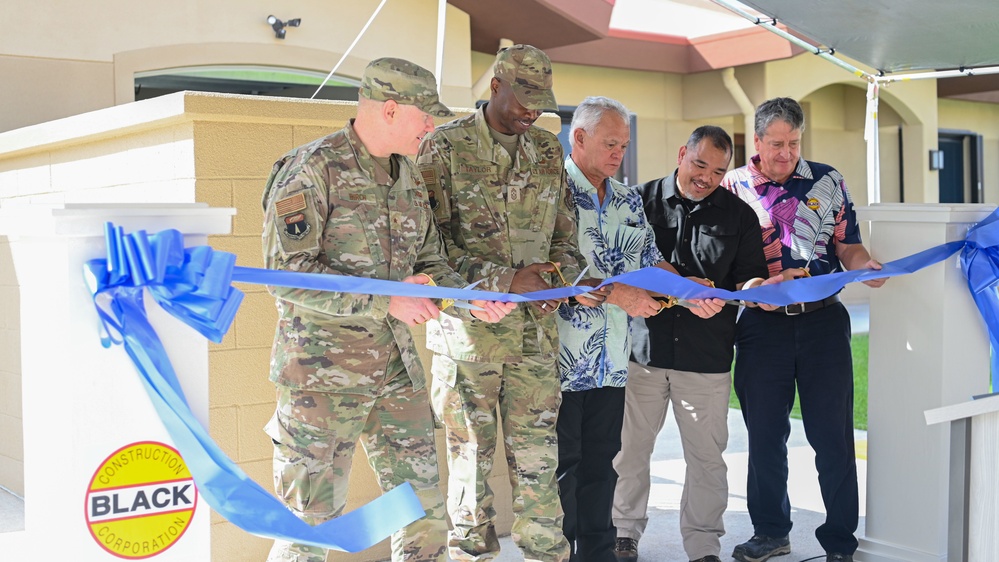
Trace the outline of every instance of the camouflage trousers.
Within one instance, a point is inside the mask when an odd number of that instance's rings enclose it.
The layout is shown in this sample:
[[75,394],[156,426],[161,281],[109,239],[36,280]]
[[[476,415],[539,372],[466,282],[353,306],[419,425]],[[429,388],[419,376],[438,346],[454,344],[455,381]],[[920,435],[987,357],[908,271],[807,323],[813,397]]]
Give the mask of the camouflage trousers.
[[511,534],[529,562],[565,562],[569,556],[569,546],[562,532],[562,512],[556,479],[557,451],[556,420],[561,397],[555,361],[530,356],[517,364],[462,362],[435,353],[433,360],[431,401],[436,414],[447,428],[448,508],[453,527],[448,540],[449,554],[455,561],[482,561],[494,559],[500,550],[495,528],[494,494],[488,483],[497,444],[497,411],[502,424],[507,461],[513,493],[514,522]]
[[[265,429],[274,442],[274,477],[276,494],[304,521],[315,525],[341,515],[346,504],[349,478],[356,443],[359,439],[383,493],[407,481],[411,483],[428,515],[392,534],[392,562],[445,561],[447,528],[443,498],[438,487],[438,470],[431,414],[426,390],[414,391],[409,377],[402,373],[386,384],[377,396],[308,392],[277,386],[277,410]],[[322,562],[326,560],[326,549],[276,540],[267,562]]]

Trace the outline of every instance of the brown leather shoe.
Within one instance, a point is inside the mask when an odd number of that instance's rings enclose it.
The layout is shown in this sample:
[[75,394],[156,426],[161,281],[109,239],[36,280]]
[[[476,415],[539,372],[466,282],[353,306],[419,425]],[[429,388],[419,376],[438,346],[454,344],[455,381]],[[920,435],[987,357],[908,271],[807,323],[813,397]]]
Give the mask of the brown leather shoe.
[[615,545],[615,555],[618,562],[638,562],[638,542],[634,539],[626,537],[617,537]]

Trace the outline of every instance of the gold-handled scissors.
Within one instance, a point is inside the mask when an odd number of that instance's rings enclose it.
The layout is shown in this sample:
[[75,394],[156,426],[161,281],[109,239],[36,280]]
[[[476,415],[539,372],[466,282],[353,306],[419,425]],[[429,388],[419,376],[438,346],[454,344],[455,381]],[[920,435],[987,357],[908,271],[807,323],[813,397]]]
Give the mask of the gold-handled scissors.
[[[664,296],[660,297],[654,297],[654,299],[660,302],[660,309],[655,313],[658,314],[664,310],[675,306],[679,306],[690,309],[693,308],[698,308],[700,307],[689,300],[673,296]],[[741,306],[743,304],[741,300],[727,299],[723,299],[724,304],[729,305]],[[714,282],[710,280],[707,280],[711,288],[715,288]]]
[[[554,272],[561,283],[561,287],[572,287],[577,285],[583,278],[589,268],[589,264],[585,267],[571,284],[566,280],[557,263],[552,261],[546,262],[554,267]],[[547,303],[543,303],[540,308],[547,309]],[[561,305],[561,301],[558,306],[556,306],[554,310],[558,310]]]
[[[472,304],[466,300],[457,300],[449,298],[441,298],[438,307],[439,310],[443,311],[452,306],[459,308],[465,308],[473,310],[482,310],[482,308]],[[425,277],[429,286],[437,286],[432,277],[425,273],[419,273],[418,275]],[[485,279],[481,279],[463,288],[469,290],[474,288]]]
[[[700,307],[687,299],[680,298],[673,296],[664,296],[662,297],[654,297],[660,304],[660,309],[656,313],[662,312],[663,310],[671,308],[675,306],[679,306],[690,309],[693,308],[698,308]],[[738,306],[742,305],[742,301],[731,299],[723,299],[724,304]]]

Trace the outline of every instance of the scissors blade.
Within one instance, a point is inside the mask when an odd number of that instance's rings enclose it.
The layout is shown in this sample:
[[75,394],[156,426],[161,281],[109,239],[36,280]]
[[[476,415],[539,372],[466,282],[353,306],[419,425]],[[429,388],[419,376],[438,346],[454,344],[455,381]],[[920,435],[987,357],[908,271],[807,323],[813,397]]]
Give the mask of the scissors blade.
[[[484,310],[483,308],[472,304],[467,300],[458,299],[452,302],[452,306],[457,308],[461,308],[473,310]],[[484,281],[484,278],[474,282],[463,288],[469,290],[473,289]]]
[[[588,270],[590,266],[588,264],[580,273],[574,281],[571,286],[577,286],[579,282],[583,279]],[[573,297],[575,298],[583,297],[590,300],[594,300],[599,301],[599,298],[593,296],[586,293],[582,293]]]
[[[665,308],[670,308],[673,306],[680,306],[689,309],[700,307],[687,299],[669,297],[665,299],[659,298],[655,299],[666,304]],[[725,299],[723,301],[725,305],[730,305],[741,306],[742,304],[741,300]]]
[[[699,308],[696,304],[686,299],[677,299],[677,304],[686,308]],[[742,304],[741,300],[724,299],[723,301],[725,305],[741,306]]]

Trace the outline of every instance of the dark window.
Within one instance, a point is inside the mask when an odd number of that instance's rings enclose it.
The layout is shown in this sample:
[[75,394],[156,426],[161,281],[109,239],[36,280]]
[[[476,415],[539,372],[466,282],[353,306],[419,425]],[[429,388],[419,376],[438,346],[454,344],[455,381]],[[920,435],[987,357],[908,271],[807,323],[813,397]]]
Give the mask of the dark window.
[[[325,78],[325,74],[294,69],[242,66],[177,68],[135,74],[135,97],[137,101],[186,90],[197,91],[299,98],[311,98]],[[356,101],[359,81],[333,76],[314,98],[318,99]]]

